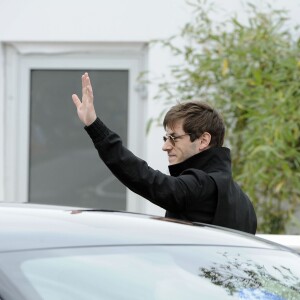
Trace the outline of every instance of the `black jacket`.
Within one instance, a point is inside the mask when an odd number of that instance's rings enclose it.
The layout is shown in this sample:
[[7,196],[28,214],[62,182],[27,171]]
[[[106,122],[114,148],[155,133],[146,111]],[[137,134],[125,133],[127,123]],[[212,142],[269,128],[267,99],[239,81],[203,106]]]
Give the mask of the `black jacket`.
[[119,136],[110,130],[98,119],[92,124],[85,128],[92,139],[101,159],[118,179],[131,190],[166,210],[166,216],[194,222],[203,222],[239,230],[255,234],[257,224],[255,212],[249,199],[232,179],[231,168],[230,150],[223,147],[209,149],[195,155],[181,163],[169,166],[171,176],[162,173],[149,167],[147,163],[134,155],[123,145]]

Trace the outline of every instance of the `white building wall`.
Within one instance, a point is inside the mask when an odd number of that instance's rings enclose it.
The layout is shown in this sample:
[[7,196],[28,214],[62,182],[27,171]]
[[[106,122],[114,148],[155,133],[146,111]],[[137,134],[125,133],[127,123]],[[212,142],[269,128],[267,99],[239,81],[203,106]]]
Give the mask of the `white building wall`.
[[3,148],[4,142],[4,116],[5,112],[4,105],[4,96],[5,98],[4,89],[4,65],[3,48],[1,42],[0,44],[0,201],[4,201],[4,181],[5,183],[4,176],[4,146]]
[[[75,0],[0,0],[0,110],[0,145],[4,144],[4,134],[5,100],[4,89],[5,79],[4,71],[5,58],[1,43],[10,42],[95,42],[138,42],[147,43],[152,40],[166,38],[179,31],[180,27],[191,18],[191,9],[184,0],[87,0],[83,1]],[[153,127],[147,139],[143,156],[153,168],[167,173],[167,157],[161,150],[160,144],[163,131],[162,127]],[[151,74],[163,74],[174,60],[169,53],[157,46],[149,47],[148,58],[148,68]],[[227,13],[237,12],[239,16],[243,16],[243,6],[246,1],[232,0],[215,0],[215,8],[220,8],[215,18],[220,18]],[[296,24],[300,9],[300,1],[290,0],[272,1],[272,5],[289,9],[291,18],[291,26]],[[147,117],[155,116],[160,110],[158,104],[152,100],[156,92],[156,86],[148,86]],[[5,201],[5,180],[3,168],[5,158],[2,145],[0,148],[0,201]],[[150,203],[145,201],[143,212],[157,214],[163,214],[163,211]],[[266,1],[254,1],[258,4]]]

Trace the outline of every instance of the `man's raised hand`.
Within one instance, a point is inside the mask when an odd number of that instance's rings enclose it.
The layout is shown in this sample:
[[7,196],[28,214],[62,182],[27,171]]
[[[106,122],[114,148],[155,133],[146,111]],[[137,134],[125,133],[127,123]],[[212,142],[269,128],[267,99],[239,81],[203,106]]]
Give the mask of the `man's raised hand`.
[[93,92],[92,87],[88,73],[85,73],[82,77],[82,102],[79,97],[75,94],[72,95],[72,99],[77,109],[77,112],[80,120],[87,126],[91,125],[96,119],[97,118],[94,106]]

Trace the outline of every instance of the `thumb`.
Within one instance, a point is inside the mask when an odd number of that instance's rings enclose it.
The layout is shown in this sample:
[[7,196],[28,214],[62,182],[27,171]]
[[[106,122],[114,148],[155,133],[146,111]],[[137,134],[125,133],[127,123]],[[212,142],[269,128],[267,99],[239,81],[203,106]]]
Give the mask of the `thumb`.
[[79,98],[76,94],[73,94],[72,97],[73,102],[78,109],[81,104],[81,102]]

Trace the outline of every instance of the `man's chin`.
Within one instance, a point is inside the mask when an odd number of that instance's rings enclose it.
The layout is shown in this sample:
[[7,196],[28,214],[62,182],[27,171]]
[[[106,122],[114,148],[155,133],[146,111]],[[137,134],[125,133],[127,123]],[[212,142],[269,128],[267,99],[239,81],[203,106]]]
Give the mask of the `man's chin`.
[[176,157],[169,157],[168,162],[169,160],[169,165],[173,165],[177,163]]

